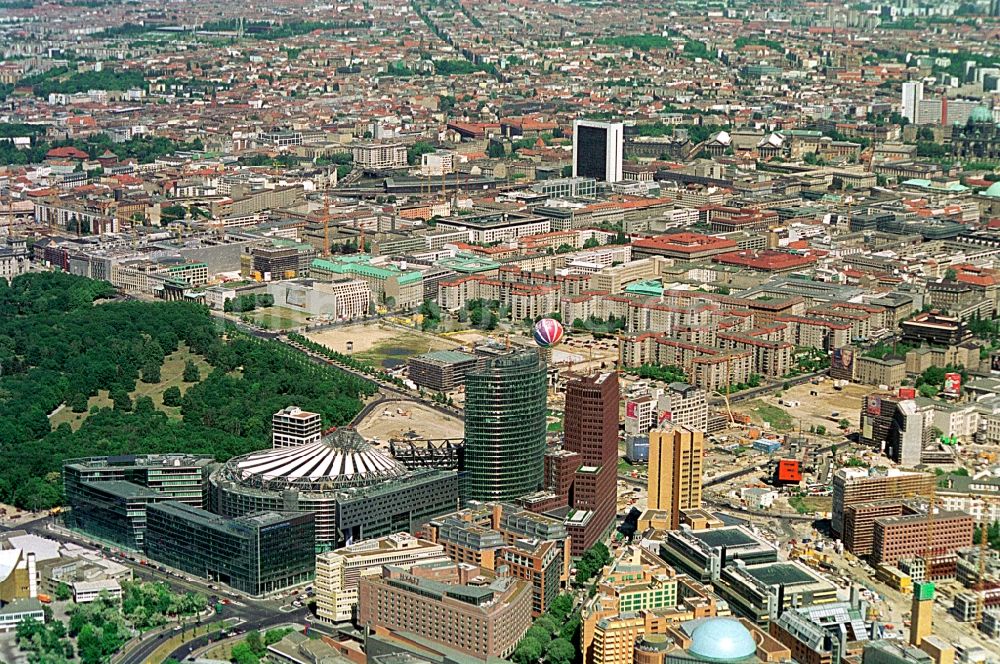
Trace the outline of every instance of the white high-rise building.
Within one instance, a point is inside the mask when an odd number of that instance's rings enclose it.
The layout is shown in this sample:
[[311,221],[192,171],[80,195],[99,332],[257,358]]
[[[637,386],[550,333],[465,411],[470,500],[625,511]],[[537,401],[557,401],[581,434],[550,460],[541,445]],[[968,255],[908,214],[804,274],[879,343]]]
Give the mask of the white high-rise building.
[[573,140],[573,177],[590,177],[599,181],[616,182],[623,180],[623,124],[583,120],[574,120]]
[[315,413],[304,411],[295,406],[289,406],[279,411],[272,416],[272,444],[274,448],[294,447],[319,442],[322,435],[321,415]]
[[902,114],[911,124],[916,122],[919,103],[923,98],[923,81],[909,81],[902,84]]

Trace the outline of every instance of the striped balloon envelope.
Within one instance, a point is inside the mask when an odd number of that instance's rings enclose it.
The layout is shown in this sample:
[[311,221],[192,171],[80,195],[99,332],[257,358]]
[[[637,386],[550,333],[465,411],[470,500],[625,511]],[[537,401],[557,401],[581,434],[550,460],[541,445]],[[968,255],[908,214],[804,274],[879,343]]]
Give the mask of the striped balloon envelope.
[[534,328],[533,335],[536,342],[540,347],[548,348],[560,343],[564,335],[564,329],[560,322],[551,318],[543,318],[536,323]]

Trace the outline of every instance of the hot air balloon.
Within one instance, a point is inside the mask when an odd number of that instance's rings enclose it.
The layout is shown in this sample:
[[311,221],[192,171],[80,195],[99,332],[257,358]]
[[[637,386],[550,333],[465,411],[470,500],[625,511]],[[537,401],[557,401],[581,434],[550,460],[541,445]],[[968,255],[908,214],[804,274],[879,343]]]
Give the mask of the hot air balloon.
[[543,348],[550,348],[560,343],[564,335],[564,329],[560,322],[551,318],[543,318],[536,323],[533,332],[534,339],[539,346]]

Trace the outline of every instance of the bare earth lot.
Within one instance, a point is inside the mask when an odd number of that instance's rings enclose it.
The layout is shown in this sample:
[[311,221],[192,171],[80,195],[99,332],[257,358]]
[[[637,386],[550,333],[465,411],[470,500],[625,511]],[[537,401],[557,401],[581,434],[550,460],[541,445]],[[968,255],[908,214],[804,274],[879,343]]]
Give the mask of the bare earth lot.
[[373,443],[377,441],[383,445],[390,440],[405,440],[409,438],[427,439],[462,438],[464,427],[460,420],[450,417],[416,402],[407,401],[403,402],[388,402],[376,408],[361,421],[357,428],[359,433]]
[[[810,383],[794,386],[782,392],[782,400],[800,401],[800,405],[791,408],[777,404],[780,398],[772,395],[759,397],[759,401],[785,410],[793,421],[793,428],[798,430],[799,424],[807,432],[810,426],[823,425],[828,431],[837,430],[837,424],[840,419],[847,419],[851,424],[849,430],[856,430],[859,424],[860,411],[863,395],[871,391],[873,387],[854,384],[849,384],[841,390],[833,390],[832,381],[827,380],[817,386]],[[810,395],[812,391],[818,392],[816,396]],[[740,403],[741,408],[746,407]]]
[[[376,323],[367,323],[308,333],[308,338],[333,350],[351,355],[374,366],[386,368],[391,368],[404,364],[407,358],[431,351],[453,349],[463,345],[461,341],[422,332],[417,330]],[[353,350],[348,351],[347,342],[353,342]]]

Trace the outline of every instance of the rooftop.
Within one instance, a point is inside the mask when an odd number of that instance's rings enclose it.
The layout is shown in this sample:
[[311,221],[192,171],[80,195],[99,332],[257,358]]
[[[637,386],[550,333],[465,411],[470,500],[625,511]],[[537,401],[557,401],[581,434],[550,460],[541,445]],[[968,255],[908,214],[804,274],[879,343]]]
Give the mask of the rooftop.
[[754,566],[747,566],[745,570],[747,574],[767,586],[778,585],[788,586],[812,583],[816,581],[817,577],[807,572],[803,567],[790,563],[777,562]]
[[758,540],[750,536],[739,527],[730,527],[728,528],[712,529],[701,531],[692,532],[691,536],[700,540],[710,547],[714,548],[724,546],[728,547],[753,545],[758,543]]
[[444,351],[433,351],[416,356],[411,359],[432,363],[446,365],[478,360],[478,356],[460,351],[446,350]]
[[762,271],[774,271],[795,269],[807,266],[816,262],[816,257],[812,255],[800,254],[769,250],[745,250],[726,253],[715,256],[713,260],[719,263],[744,267]]
[[333,259],[317,258],[313,259],[311,266],[316,269],[323,270],[337,274],[356,275],[383,280],[396,277],[401,285],[411,284],[421,280],[422,274],[418,271],[403,271],[393,265],[378,266],[365,262],[371,258],[362,254],[362,258],[350,257],[345,257]]
[[736,241],[696,233],[684,232],[637,240],[633,242],[633,247],[689,254],[715,251],[720,252],[737,246]]
[[292,447],[265,450],[229,460],[223,469],[223,474],[239,482],[261,487],[293,487],[329,490],[373,485],[385,480],[403,477],[408,474],[407,468],[383,452],[376,449],[353,429],[339,429],[314,443]]

